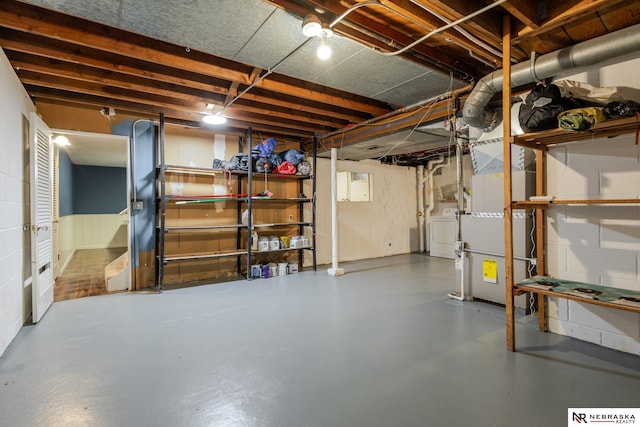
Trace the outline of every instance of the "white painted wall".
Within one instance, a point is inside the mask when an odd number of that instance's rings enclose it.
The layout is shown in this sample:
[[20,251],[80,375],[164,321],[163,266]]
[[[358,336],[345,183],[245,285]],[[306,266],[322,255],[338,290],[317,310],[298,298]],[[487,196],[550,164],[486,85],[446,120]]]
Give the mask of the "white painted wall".
[[[585,206],[555,207],[547,211],[548,246],[547,252],[549,274],[556,277],[640,291],[640,206]],[[572,199],[587,198],[640,198],[640,146],[635,145],[635,134],[564,145],[549,150],[547,166],[547,193],[558,198]],[[570,336],[618,350],[640,355],[640,315],[561,299],[551,299],[549,310],[549,327],[552,332]],[[562,78],[590,83],[596,86],[624,86],[640,88],[640,78],[636,72],[640,67],[640,59],[634,59]]]
[[123,248],[127,248],[127,216],[116,214],[80,214],[76,215],[68,215],[60,218],[59,229],[59,247],[60,259],[57,261],[61,264],[62,272],[70,260],[75,250],[82,249]]
[[60,269],[60,274],[65,270],[73,255],[76,248],[75,246],[73,224],[74,224],[73,215],[67,215],[59,218],[58,233],[58,239],[59,257],[58,262]]
[[[381,257],[418,251],[417,197],[416,192],[416,169],[412,167],[404,167],[385,165],[377,161],[338,161],[338,171],[365,172],[370,174],[372,182],[372,200],[368,202],[338,202],[339,261],[345,261]],[[331,212],[330,159],[317,158],[317,230],[316,239],[318,264],[331,263]],[[305,191],[311,194],[311,183],[306,183]],[[310,258],[306,257],[304,264],[308,264]]]
[[81,214],[72,216],[72,228],[74,245],[75,249],[123,248],[127,246],[127,236],[126,215],[110,214]]
[[[0,156],[0,356],[17,334],[24,322],[23,305],[23,189],[28,187],[28,182],[23,179],[23,133],[22,128],[23,116],[29,118],[29,113],[36,110],[29,99],[8,61],[4,53],[0,49],[0,112],[0,144],[2,148]],[[25,209],[30,208],[26,204]]]

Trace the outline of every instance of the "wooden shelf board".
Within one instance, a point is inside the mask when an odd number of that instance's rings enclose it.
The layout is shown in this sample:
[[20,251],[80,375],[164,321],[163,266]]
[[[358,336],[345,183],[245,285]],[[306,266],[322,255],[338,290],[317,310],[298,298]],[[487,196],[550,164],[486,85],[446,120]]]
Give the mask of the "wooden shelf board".
[[253,228],[273,227],[296,226],[309,226],[312,224],[308,222],[287,222],[285,223],[273,223],[257,224],[253,224]]
[[[267,173],[267,179],[284,179],[299,180],[303,180],[312,179],[314,175],[291,175],[283,174]],[[252,177],[257,180],[258,178],[263,179],[265,174],[264,173],[254,172]],[[243,174],[248,175],[246,172]]]
[[252,255],[263,254],[271,253],[284,252],[290,251],[307,250],[312,250],[315,248],[311,247],[306,247],[302,248],[287,248],[274,250],[260,251],[251,251]]
[[513,144],[520,145],[531,148],[543,148],[550,145],[582,141],[590,139],[616,136],[627,133],[635,132],[640,124],[640,115],[636,114],[636,116],[617,119],[608,120],[593,126],[591,129],[584,131],[568,131],[560,128],[514,136],[510,139]]
[[248,251],[228,251],[230,252],[207,253],[203,254],[181,255],[173,255],[164,257],[164,262],[183,261],[209,259],[234,256],[246,255]]
[[247,228],[247,225],[241,224],[230,224],[226,225],[222,225],[200,226],[166,226],[165,229],[166,232],[175,231],[190,231],[209,230],[224,229],[243,228]]
[[[224,174],[229,172],[233,175],[238,176],[248,176],[248,171],[236,170],[215,169],[211,168],[203,168],[173,165],[165,165],[165,173],[184,174],[194,174],[207,175]],[[267,173],[268,178],[280,179],[303,180],[312,179],[314,175],[292,175],[271,173]],[[253,172],[253,178],[264,178],[264,173]]]
[[309,198],[269,198],[253,197],[252,200],[254,203],[257,202],[302,202],[304,203],[309,202],[312,200]]
[[[182,166],[174,165],[165,165],[165,173],[182,174],[212,175],[219,174],[223,174],[228,171],[219,169],[207,168],[202,168]],[[239,175],[241,171],[231,171],[233,175]]]
[[554,199],[549,201],[516,201],[512,202],[512,207],[515,209],[542,209],[550,207],[550,205],[594,205],[617,204],[640,204],[640,199],[562,199]]
[[[625,305],[612,302],[611,295],[608,300],[594,299],[573,294],[565,293],[573,288],[585,288],[594,291],[598,291],[606,293],[611,292],[614,296],[625,295],[640,298],[640,292],[612,287],[579,282],[560,280],[546,276],[535,276],[522,283],[515,285],[513,289],[514,295],[517,293],[528,292],[545,295],[551,297],[562,298],[584,303],[638,313],[640,313],[640,306]],[[548,289],[544,289],[536,286],[536,280],[541,280],[552,283],[557,283],[558,290]]]

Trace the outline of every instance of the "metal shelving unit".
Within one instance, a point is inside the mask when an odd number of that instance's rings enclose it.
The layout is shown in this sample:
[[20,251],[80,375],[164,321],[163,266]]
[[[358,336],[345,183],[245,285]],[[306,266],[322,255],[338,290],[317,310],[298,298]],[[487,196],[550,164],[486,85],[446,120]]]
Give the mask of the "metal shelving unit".
[[[276,230],[279,228],[297,226],[298,234],[305,235],[305,228],[310,229],[310,246],[303,248],[288,248],[264,251],[255,251],[251,249],[251,245],[249,245],[247,258],[248,265],[247,272],[247,278],[252,280],[251,262],[254,257],[272,253],[283,253],[295,251],[298,253],[298,262],[301,267],[304,261],[304,252],[307,251],[311,253],[312,259],[312,267],[314,271],[317,270],[316,255],[316,179],[317,139],[314,137],[313,143],[312,166],[312,174],[307,176],[299,175],[291,175],[269,174],[269,179],[276,180],[297,181],[298,185],[298,194],[304,194],[304,181],[312,180],[312,193],[311,197],[263,198],[259,197],[253,197],[246,202],[251,205],[249,212],[254,212],[253,206],[257,206],[258,210],[260,206],[276,204],[286,205],[295,204],[298,206],[298,221],[278,222],[268,222],[262,223],[257,221],[251,224],[249,232],[259,229],[271,229]],[[311,204],[311,221],[304,221],[305,214],[304,206]]]
[[[314,137],[312,164],[312,176],[269,174],[269,179],[284,182],[298,183],[297,192],[302,195],[305,181],[312,180],[312,197],[302,197],[269,198],[257,196],[249,197],[253,192],[253,182],[256,175],[252,169],[252,161],[248,162],[249,171],[228,171],[204,168],[169,165],[165,163],[165,148],[162,128],[159,140],[160,163],[157,169],[157,177],[159,190],[157,231],[156,236],[156,281],[159,292],[163,290],[165,277],[165,268],[168,263],[186,261],[212,260],[227,257],[237,257],[236,272],[242,275],[242,257],[246,258],[246,279],[252,279],[251,272],[252,261],[255,257],[270,253],[286,253],[297,252],[301,267],[304,259],[303,252],[309,250],[312,254],[312,266],[316,270],[316,209],[315,204],[316,182],[315,176],[316,166],[317,142]],[[166,195],[166,184],[167,174],[180,175],[195,175],[214,178],[219,175],[230,174],[236,181],[237,194],[230,197],[221,197],[213,195],[194,196]],[[214,206],[216,202],[236,202],[236,223],[191,225],[167,225],[167,206],[177,205],[202,207],[205,203]],[[224,229],[237,230],[235,249],[199,253],[177,254],[167,254],[165,244],[166,234],[194,235],[219,231]],[[304,248],[288,248],[266,251],[253,251],[251,239],[253,230],[275,230],[286,227],[297,227],[299,234],[304,234],[305,229],[311,229],[311,246]],[[272,205],[283,206],[297,204],[298,217],[296,221],[253,223],[254,208]],[[304,206],[311,204],[311,220],[304,220]],[[249,148],[253,146],[251,129],[249,128],[247,138]],[[247,223],[242,223],[242,213],[245,208],[248,212]],[[246,248],[242,247],[246,241]]]

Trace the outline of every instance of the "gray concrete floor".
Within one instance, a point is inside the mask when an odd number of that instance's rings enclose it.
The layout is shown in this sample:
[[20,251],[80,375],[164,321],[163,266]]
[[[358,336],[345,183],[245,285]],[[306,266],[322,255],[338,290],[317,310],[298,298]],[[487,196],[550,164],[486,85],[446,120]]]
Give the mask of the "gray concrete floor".
[[162,294],[117,294],[54,303],[40,324],[23,328],[0,361],[0,426],[497,426],[566,426],[569,407],[638,407],[640,403],[640,357],[612,351],[569,338],[537,332],[535,318],[521,314],[517,327],[517,353],[506,351],[504,309],[483,303],[451,301],[446,294],[453,289],[453,262],[416,254],[345,264],[346,276],[334,278],[321,271],[247,282],[242,281],[169,291]]

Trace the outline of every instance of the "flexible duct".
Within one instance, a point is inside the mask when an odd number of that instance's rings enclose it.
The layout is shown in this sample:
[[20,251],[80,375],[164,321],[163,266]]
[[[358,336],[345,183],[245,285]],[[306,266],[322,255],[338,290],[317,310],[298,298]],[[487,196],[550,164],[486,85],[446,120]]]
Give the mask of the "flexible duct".
[[[511,86],[516,87],[554,76],[559,73],[582,67],[594,65],[612,59],[640,51],[640,23],[636,25],[562,49],[556,51],[513,66],[511,72]],[[468,125],[478,128],[491,128],[497,120],[495,112],[485,109],[489,102],[494,95],[502,90],[503,74],[502,70],[498,70],[480,79],[465,102],[463,110],[463,117]]]

